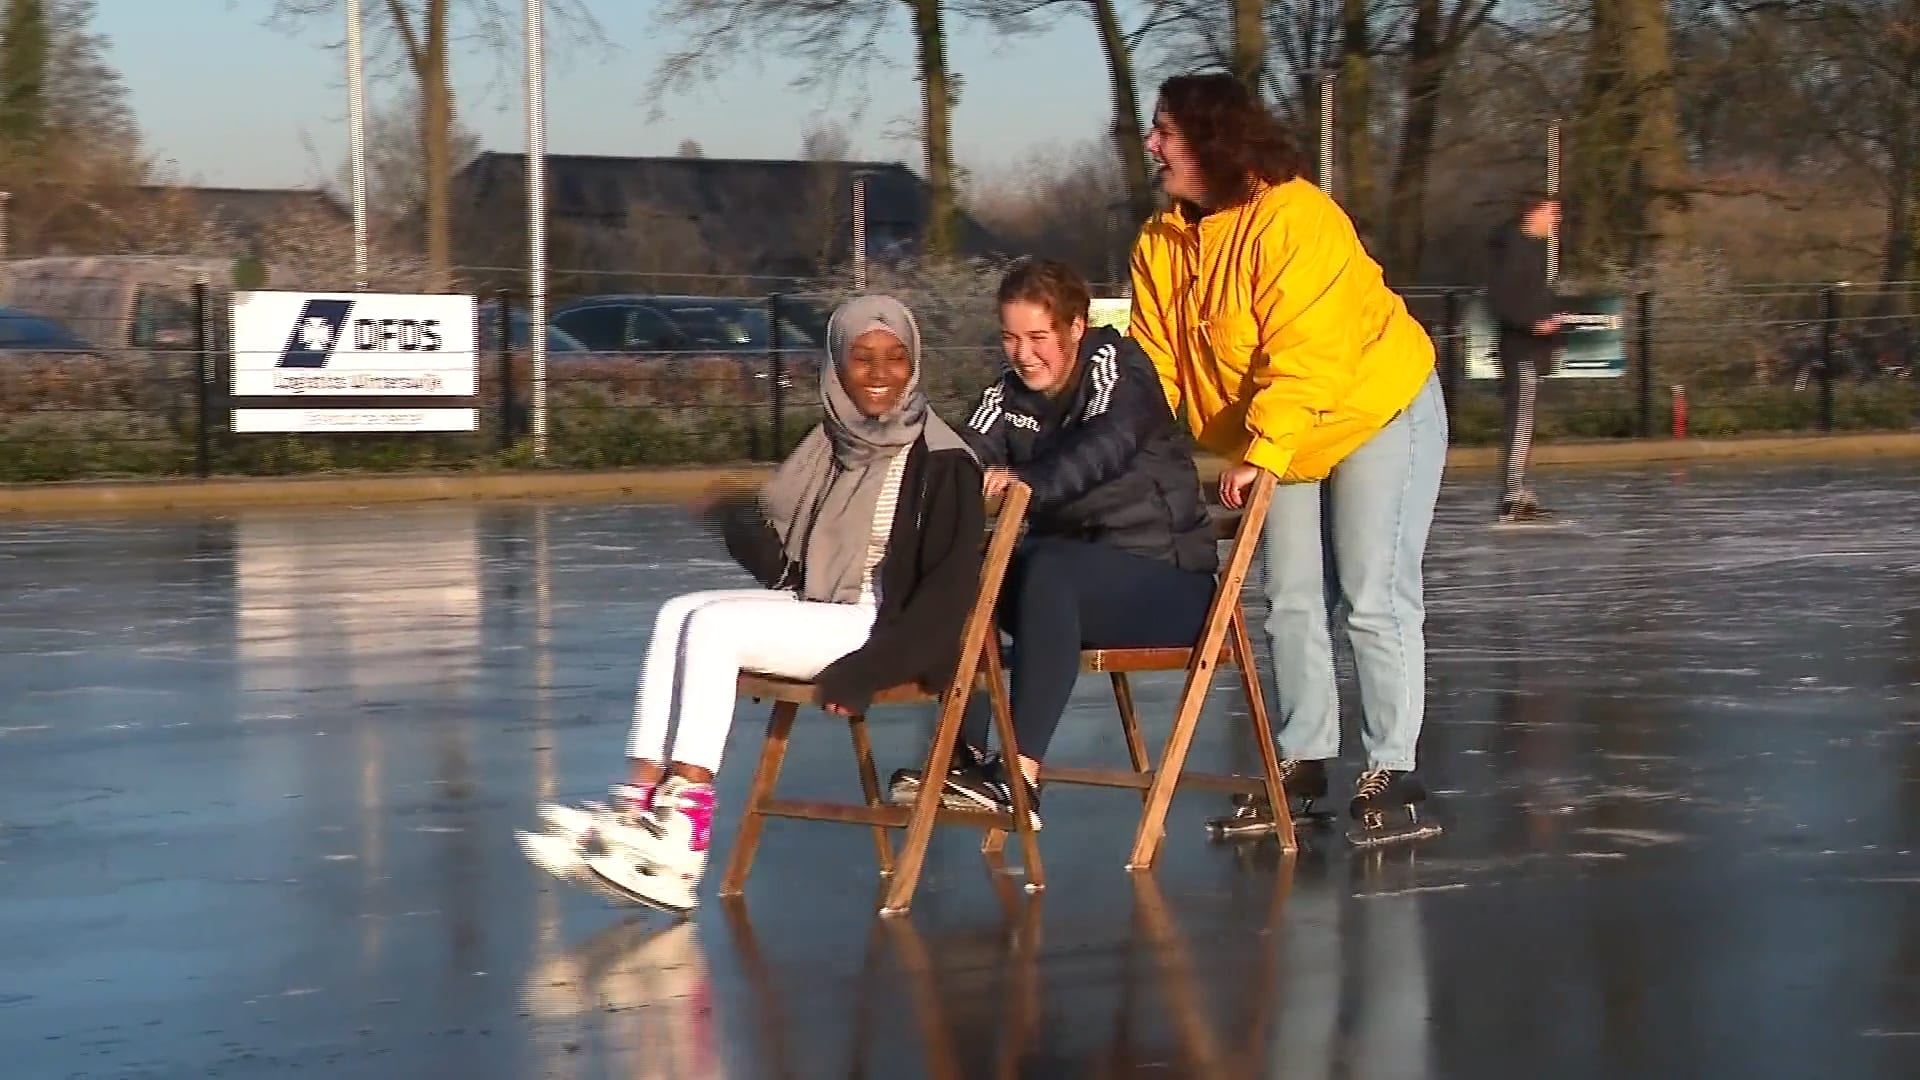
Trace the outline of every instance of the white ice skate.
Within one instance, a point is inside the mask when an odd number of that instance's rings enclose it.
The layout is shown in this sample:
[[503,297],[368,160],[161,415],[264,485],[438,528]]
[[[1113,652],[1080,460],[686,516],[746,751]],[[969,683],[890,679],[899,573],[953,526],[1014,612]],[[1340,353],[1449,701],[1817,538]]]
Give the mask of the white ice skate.
[[532,833],[516,829],[516,840],[527,859],[536,866],[558,879],[565,881],[578,880],[587,872],[579,840],[551,832]]
[[614,808],[626,808],[630,813],[650,803],[650,792],[634,785],[622,783],[611,786],[609,802],[586,801],[578,804],[542,803],[536,811],[548,831],[579,841],[598,824],[607,820],[614,812]]
[[656,795],[654,812],[641,820],[642,827],[621,826],[598,830],[584,862],[599,883],[632,901],[676,914],[689,913],[697,904],[695,892],[705,867],[712,809],[712,791],[709,785],[688,783],[675,778],[664,783]]
[[[599,838],[603,835],[621,836],[637,827],[644,831],[652,826],[651,819],[636,807],[643,805],[641,789],[621,783],[612,788],[611,803],[587,802],[579,804],[543,803],[536,810],[546,828],[540,833],[516,832],[517,842],[531,863],[564,881],[583,881],[590,877],[585,861],[588,856],[604,850],[607,845]],[[629,807],[635,809],[619,810],[614,807]]]

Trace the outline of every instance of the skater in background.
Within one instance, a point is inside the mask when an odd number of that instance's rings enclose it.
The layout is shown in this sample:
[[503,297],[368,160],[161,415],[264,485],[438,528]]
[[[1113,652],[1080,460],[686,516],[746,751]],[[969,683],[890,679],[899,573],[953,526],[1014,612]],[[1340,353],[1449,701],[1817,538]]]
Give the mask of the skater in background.
[[[1307,178],[1304,160],[1283,125],[1239,82],[1225,74],[1176,77],[1163,84],[1148,143],[1172,205],[1144,225],[1133,252],[1130,333],[1152,359],[1174,412],[1186,411],[1201,446],[1230,462],[1218,483],[1223,504],[1235,509],[1262,471],[1280,480],[1262,533],[1268,633],[1277,683],[1283,773],[1290,796],[1311,802],[1327,792],[1326,762],[1340,753],[1339,705],[1329,618],[1329,581],[1336,583],[1358,671],[1365,761],[1349,805],[1358,844],[1436,831],[1414,823],[1426,790],[1414,771],[1424,711],[1423,557],[1444,467],[1448,434],[1431,341],[1364,249],[1347,214]],[[1272,809],[1256,798],[1240,800],[1239,819],[1271,819]]]
[[614,786],[610,805],[542,806],[548,833],[520,835],[529,859],[564,878],[588,873],[634,899],[676,912],[691,909],[708,854],[714,810],[714,782],[734,714],[736,679],[743,670],[817,682],[821,705],[842,715],[863,712],[878,689],[911,682],[936,689],[947,685],[957,664],[961,630],[978,590],[985,519],[980,468],[961,437],[932,412],[922,389],[922,345],[911,312],[891,297],[869,295],[839,307],[827,328],[831,366],[821,372],[823,419],[778,468],[758,498],[719,498],[700,508],[735,558],[763,587],[693,593],[671,599],[659,611],[641,672],[625,782]]
[[[1041,765],[1078,679],[1081,648],[1190,647],[1198,637],[1216,586],[1218,558],[1214,527],[1202,503],[1196,465],[1162,394],[1154,367],[1136,344],[1108,327],[1088,328],[1090,288],[1082,275],[1060,262],[1038,260],[1021,263],[1003,278],[997,295],[1008,370],[983,392],[962,433],[984,467],[989,496],[1016,479],[1031,488],[1026,532],[1010,563],[998,612],[999,627],[1012,638],[1008,661],[1012,715],[1018,749],[1017,776],[1026,784],[1034,828],[1043,774]],[[985,695],[975,694],[941,799],[953,807],[1011,813],[1014,775],[1002,756],[985,754],[990,715]],[[921,771],[903,768],[890,780],[891,799],[906,805],[918,800]]]
[[1562,322],[1549,272],[1548,245],[1560,222],[1560,205],[1553,197],[1536,193],[1522,197],[1517,217],[1498,228],[1491,237],[1487,301],[1495,326],[1504,402],[1503,485],[1498,512],[1499,522],[1520,524],[1542,522],[1552,518],[1525,480],[1533,435],[1539,380],[1549,374]]

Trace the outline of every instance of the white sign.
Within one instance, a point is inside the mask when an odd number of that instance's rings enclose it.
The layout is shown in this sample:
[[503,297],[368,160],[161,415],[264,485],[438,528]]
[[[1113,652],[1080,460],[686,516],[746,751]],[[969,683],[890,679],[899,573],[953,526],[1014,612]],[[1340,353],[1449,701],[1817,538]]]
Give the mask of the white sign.
[[[235,293],[232,308],[233,391],[235,432],[475,430],[477,409],[431,407],[454,404],[443,399],[476,397],[478,360],[475,298],[464,295],[256,291]],[[426,398],[417,409],[398,409],[366,399]],[[281,418],[259,414],[285,412]]]
[[267,409],[235,409],[233,415],[233,429],[236,433],[363,432],[396,431],[425,432],[461,432],[477,430],[477,410],[456,408],[390,409],[365,410],[343,409],[271,408]]

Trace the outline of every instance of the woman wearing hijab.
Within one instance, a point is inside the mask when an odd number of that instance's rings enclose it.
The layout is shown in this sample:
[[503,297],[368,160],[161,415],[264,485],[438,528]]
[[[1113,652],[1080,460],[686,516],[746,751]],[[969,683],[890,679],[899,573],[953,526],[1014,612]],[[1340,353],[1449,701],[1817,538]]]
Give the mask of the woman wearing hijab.
[[[1425,705],[1422,560],[1441,483],[1448,437],[1432,342],[1365,250],[1344,210],[1305,177],[1305,163],[1283,125],[1240,82],[1225,74],[1176,77],[1163,84],[1148,143],[1172,205],[1143,226],[1133,252],[1130,334],[1152,359],[1173,410],[1185,413],[1200,446],[1229,461],[1218,486],[1223,505],[1235,509],[1263,471],[1279,480],[1263,530],[1267,627],[1277,684],[1283,773],[1290,796],[1311,800],[1327,792],[1326,761],[1339,757],[1340,713],[1329,624],[1328,581],[1337,582],[1358,675],[1364,764],[1348,807],[1360,845],[1428,833],[1414,810],[1427,794],[1414,770]],[[1255,821],[1272,811],[1256,800],[1240,808]]]
[[714,809],[713,779],[732,723],[737,675],[745,670],[816,682],[822,706],[844,715],[864,711],[878,689],[909,682],[940,689],[953,678],[963,623],[977,594],[984,518],[982,471],[961,437],[932,413],[922,389],[921,343],[911,312],[891,297],[870,295],[841,305],[828,324],[830,364],[820,379],[824,417],[774,473],[760,497],[712,500],[699,511],[722,534],[729,552],[763,587],[693,593],[668,601],[658,613],[639,682],[626,782],[613,786],[611,805],[542,806],[547,834],[519,834],[529,859],[564,878],[588,873],[643,903],[678,912],[691,910],[708,853]]

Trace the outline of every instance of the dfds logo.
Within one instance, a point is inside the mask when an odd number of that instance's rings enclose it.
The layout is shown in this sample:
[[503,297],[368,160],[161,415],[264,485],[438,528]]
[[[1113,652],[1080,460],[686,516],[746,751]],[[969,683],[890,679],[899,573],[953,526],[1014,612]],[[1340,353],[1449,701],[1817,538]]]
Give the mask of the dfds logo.
[[[340,343],[354,301],[334,299],[313,299],[306,302],[294,324],[277,366],[283,368],[325,368]],[[353,322],[353,349],[362,352],[438,352],[442,347],[439,319],[381,319],[361,318]]]
[[435,319],[361,319],[355,321],[354,332],[355,348],[362,351],[387,351],[396,350],[405,352],[438,351],[442,343],[438,332],[439,320]]
[[295,322],[277,366],[283,368],[323,368],[330,357],[340,338],[347,317],[352,307],[352,301],[332,299],[313,299],[307,301]]

